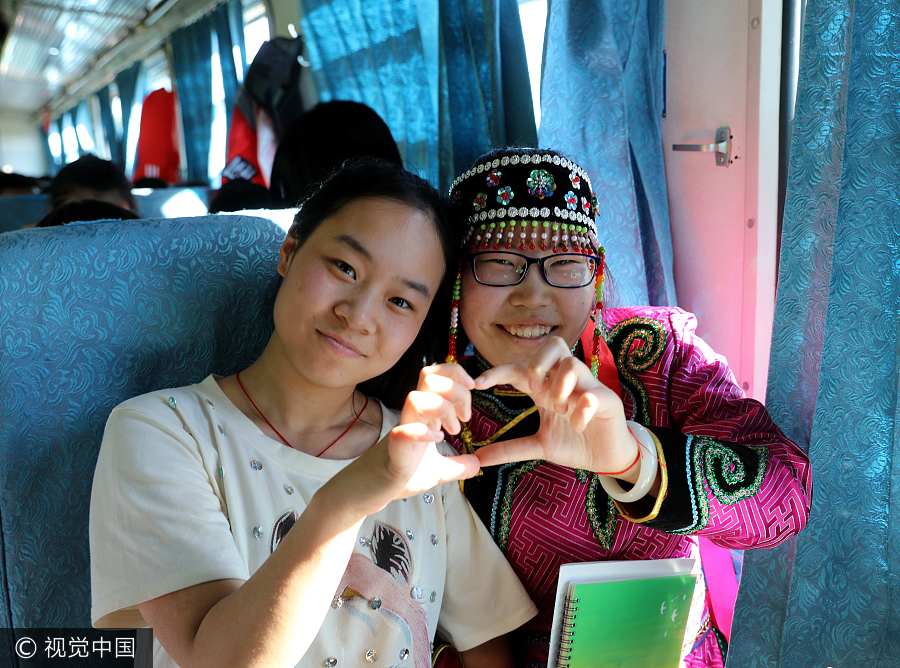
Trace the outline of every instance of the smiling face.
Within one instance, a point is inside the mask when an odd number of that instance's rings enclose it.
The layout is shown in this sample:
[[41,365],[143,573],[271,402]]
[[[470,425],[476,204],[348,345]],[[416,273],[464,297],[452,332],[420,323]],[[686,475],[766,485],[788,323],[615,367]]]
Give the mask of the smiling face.
[[[318,386],[335,388],[354,385],[377,376],[393,366],[415,339],[446,271],[443,253],[436,226],[428,214],[403,202],[379,197],[364,197],[349,202],[323,221],[302,245],[289,236],[281,250],[279,273],[284,279],[275,301],[273,341],[296,372]],[[397,252],[401,248],[416,252]]]
[[[578,288],[558,288],[548,285],[543,279],[537,266],[533,265],[529,268],[525,278],[519,285],[504,287],[487,286],[475,282],[470,263],[463,273],[460,313],[461,324],[468,338],[482,356],[493,365],[520,362],[532,354],[551,336],[561,336],[571,347],[577,342],[587,323],[594,300],[594,284]],[[553,252],[536,250],[526,253],[530,257],[545,257]]]

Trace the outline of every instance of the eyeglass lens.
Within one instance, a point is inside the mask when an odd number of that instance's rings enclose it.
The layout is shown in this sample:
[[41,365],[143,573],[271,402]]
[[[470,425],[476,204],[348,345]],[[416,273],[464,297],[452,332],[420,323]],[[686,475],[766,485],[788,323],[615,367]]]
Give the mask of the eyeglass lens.
[[[527,258],[513,253],[496,252],[479,254],[474,259],[473,265],[476,279],[483,283],[494,286],[507,286],[519,283],[528,269],[529,263]],[[596,269],[596,262],[594,258],[579,254],[555,254],[542,259],[545,280],[551,285],[557,287],[580,287],[588,284],[593,280]]]

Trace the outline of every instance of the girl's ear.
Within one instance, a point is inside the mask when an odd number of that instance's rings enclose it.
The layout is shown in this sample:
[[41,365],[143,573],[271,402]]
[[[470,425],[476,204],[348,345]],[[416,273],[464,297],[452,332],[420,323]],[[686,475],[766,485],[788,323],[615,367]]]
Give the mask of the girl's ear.
[[299,246],[298,240],[292,236],[287,236],[284,241],[280,249],[279,255],[278,272],[282,278],[286,277],[287,272],[294,255]]

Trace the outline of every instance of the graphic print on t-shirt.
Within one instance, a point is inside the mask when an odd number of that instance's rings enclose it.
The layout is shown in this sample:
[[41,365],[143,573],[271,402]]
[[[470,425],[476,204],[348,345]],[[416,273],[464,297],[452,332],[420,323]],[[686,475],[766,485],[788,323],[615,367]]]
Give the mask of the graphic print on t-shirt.
[[371,535],[367,540],[373,562],[378,566],[389,573],[400,583],[409,583],[412,569],[412,554],[405,535],[398,530],[383,523],[375,521]]

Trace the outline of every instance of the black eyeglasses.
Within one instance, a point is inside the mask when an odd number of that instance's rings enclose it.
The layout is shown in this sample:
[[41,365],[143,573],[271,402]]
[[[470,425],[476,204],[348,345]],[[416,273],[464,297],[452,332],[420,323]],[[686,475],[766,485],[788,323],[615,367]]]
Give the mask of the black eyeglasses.
[[518,285],[524,280],[531,265],[537,264],[545,282],[552,287],[565,288],[577,288],[587,286],[594,280],[599,266],[600,258],[596,256],[573,253],[562,253],[536,258],[509,251],[483,251],[470,255],[471,266],[475,280],[484,286],[501,287]]

